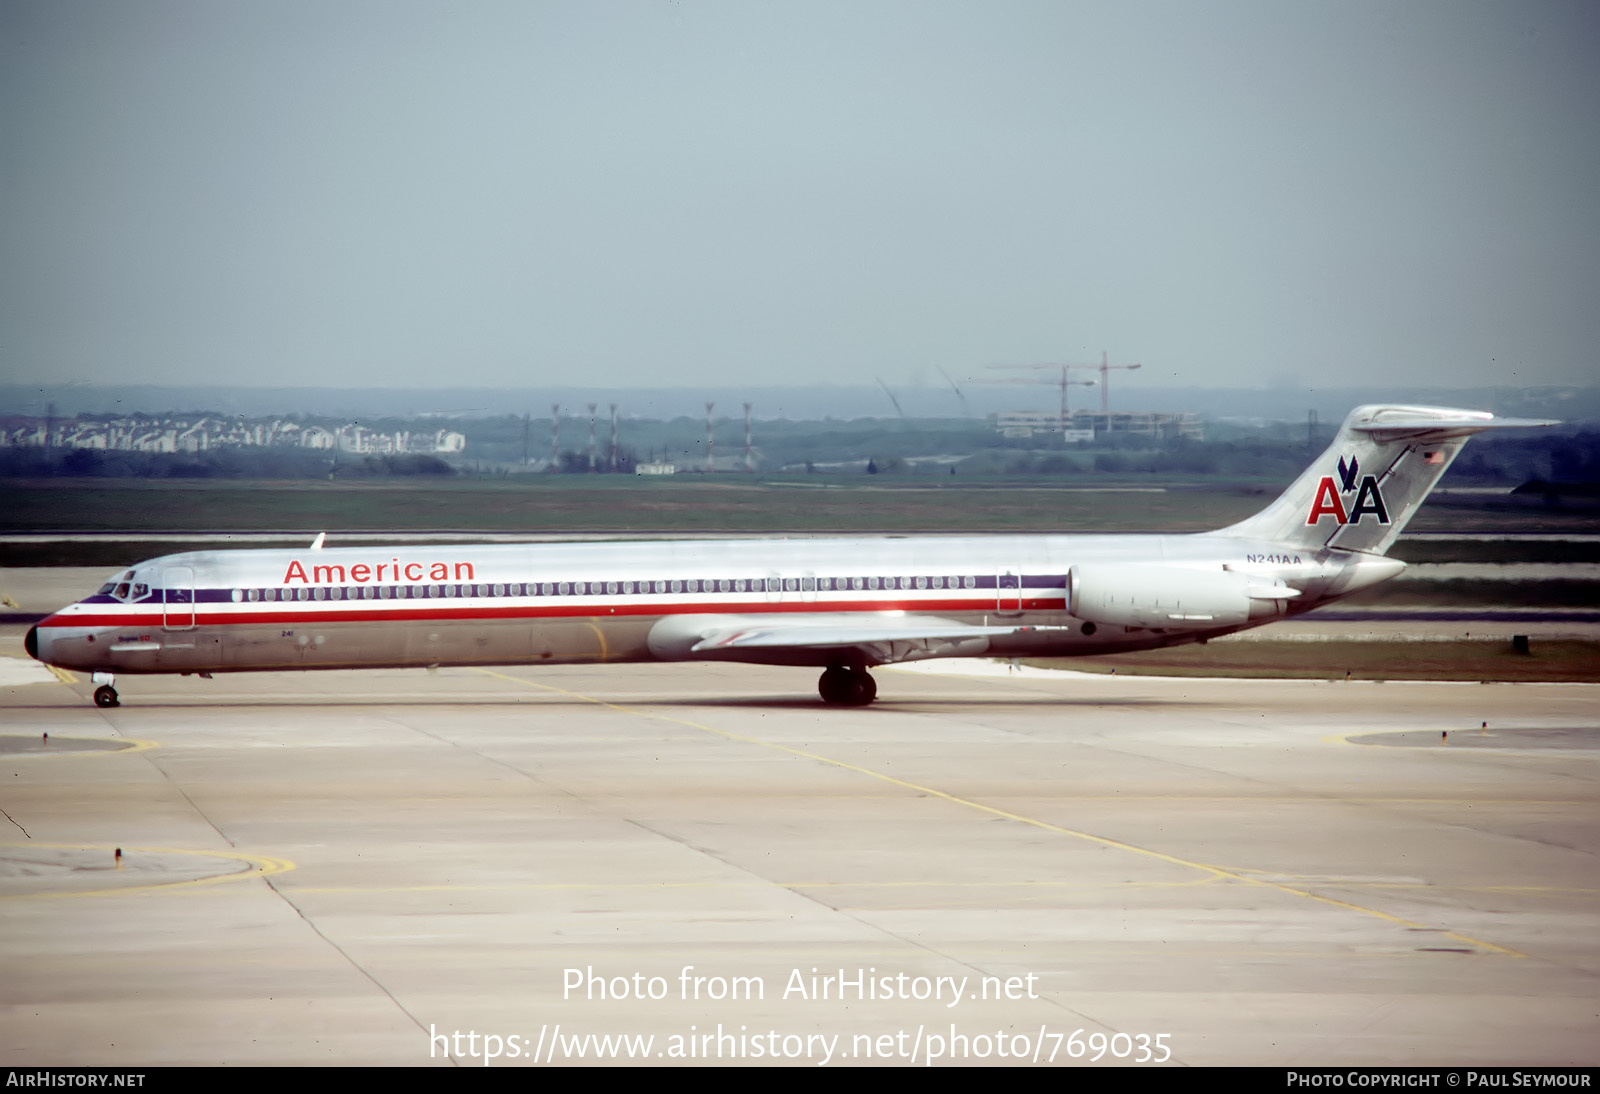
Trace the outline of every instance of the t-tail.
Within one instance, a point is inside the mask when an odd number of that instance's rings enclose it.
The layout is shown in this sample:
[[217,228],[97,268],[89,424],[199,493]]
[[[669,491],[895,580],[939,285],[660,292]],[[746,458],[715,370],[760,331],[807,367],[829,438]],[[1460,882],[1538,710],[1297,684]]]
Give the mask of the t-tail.
[[1385,554],[1472,434],[1491,430],[1555,425],[1554,421],[1496,418],[1491,413],[1447,408],[1369,404],[1355,409],[1345,419],[1329,448],[1270,506],[1246,520],[1221,530],[1217,535],[1277,542],[1303,549],[1331,548]]

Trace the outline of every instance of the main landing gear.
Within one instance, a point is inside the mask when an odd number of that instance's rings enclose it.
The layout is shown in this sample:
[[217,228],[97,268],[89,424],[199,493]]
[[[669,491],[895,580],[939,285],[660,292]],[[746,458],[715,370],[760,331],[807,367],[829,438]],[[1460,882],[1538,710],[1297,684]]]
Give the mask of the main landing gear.
[[101,708],[110,708],[119,706],[120,702],[118,694],[114,687],[114,676],[109,673],[93,673],[93,681],[100,685],[94,691],[93,698],[96,705]]
[[819,677],[818,688],[822,700],[828,705],[859,706],[869,705],[876,698],[877,690],[875,680],[865,669],[840,666],[831,666]]

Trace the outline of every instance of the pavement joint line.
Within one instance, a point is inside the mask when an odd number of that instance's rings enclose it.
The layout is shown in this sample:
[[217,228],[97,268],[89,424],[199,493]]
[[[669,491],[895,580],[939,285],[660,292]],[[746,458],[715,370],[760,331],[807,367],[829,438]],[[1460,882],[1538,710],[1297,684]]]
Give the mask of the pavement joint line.
[[[743,743],[752,744],[862,774],[881,781],[1005,819],[1186,868],[1203,871],[1213,876],[1205,880],[1227,880],[1274,890],[1376,918],[1405,927],[1433,931],[1438,929],[1378,910],[1213,865],[1199,863],[1159,851],[1039,820],[816,753],[662,714],[638,710],[584,694],[478,667],[479,673],[521,685],[558,693],[624,714],[681,725]],[[1510,957],[1521,958],[1527,955],[1506,947],[1449,931],[1440,931],[1440,936]]]

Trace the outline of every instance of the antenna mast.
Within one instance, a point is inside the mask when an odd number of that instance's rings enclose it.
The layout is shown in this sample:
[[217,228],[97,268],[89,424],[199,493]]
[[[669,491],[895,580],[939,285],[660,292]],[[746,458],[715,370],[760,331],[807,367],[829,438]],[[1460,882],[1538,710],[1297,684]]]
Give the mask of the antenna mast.
[[560,470],[559,451],[559,426],[560,404],[551,404],[552,439],[550,471],[555,472]]

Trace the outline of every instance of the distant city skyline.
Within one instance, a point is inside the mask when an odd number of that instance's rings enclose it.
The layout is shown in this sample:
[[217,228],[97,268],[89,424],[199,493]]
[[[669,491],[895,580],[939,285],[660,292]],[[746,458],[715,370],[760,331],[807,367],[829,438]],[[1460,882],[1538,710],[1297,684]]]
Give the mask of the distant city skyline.
[[1139,380],[1112,388],[1509,388],[1592,383],[1600,339],[1600,64],[1600,6],[1580,2],[1208,2],[808,3],[478,2],[12,0],[1,7],[0,383],[426,389],[753,389],[885,385],[934,389],[999,363],[1142,362]]
[[[111,385],[0,385],[0,419],[81,415],[192,416],[202,414],[251,418],[298,416],[359,423],[378,420],[465,419],[513,416],[546,422],[555,403],[563,421],[588,420],[588,405],[595,404],[597,420],[609,419],[609,403],[616,402],[621,419],[705,419],[705,403],[712,402],[716,421],[742,421],[744,402],[750,402],[755,420],[985,418],[1010,412],[1048,413],[1058,409],[1058,395],[1047,387],[967,387],[960,397],[945,384],[899,385],[886,390],[877,384],[782,387],[587,388],[560,386],[537,388],[362,388]],[[1469,387],[1367,383],[1358,386],[1239,388],[1200,388],[1128,383],[1114,390],[1110,408],[1118,412],[1194,413],[1209,419],[1260,418],[1301,421],[1313,410],[1323,422],[1336,422],[1355,406],[1375,402],[1452,405],[1516,416],[1556,418],[1576,428],[1600,420],[1600,385]],[[1098,409],[1096,402],[1073,404],[1078,409]]]

